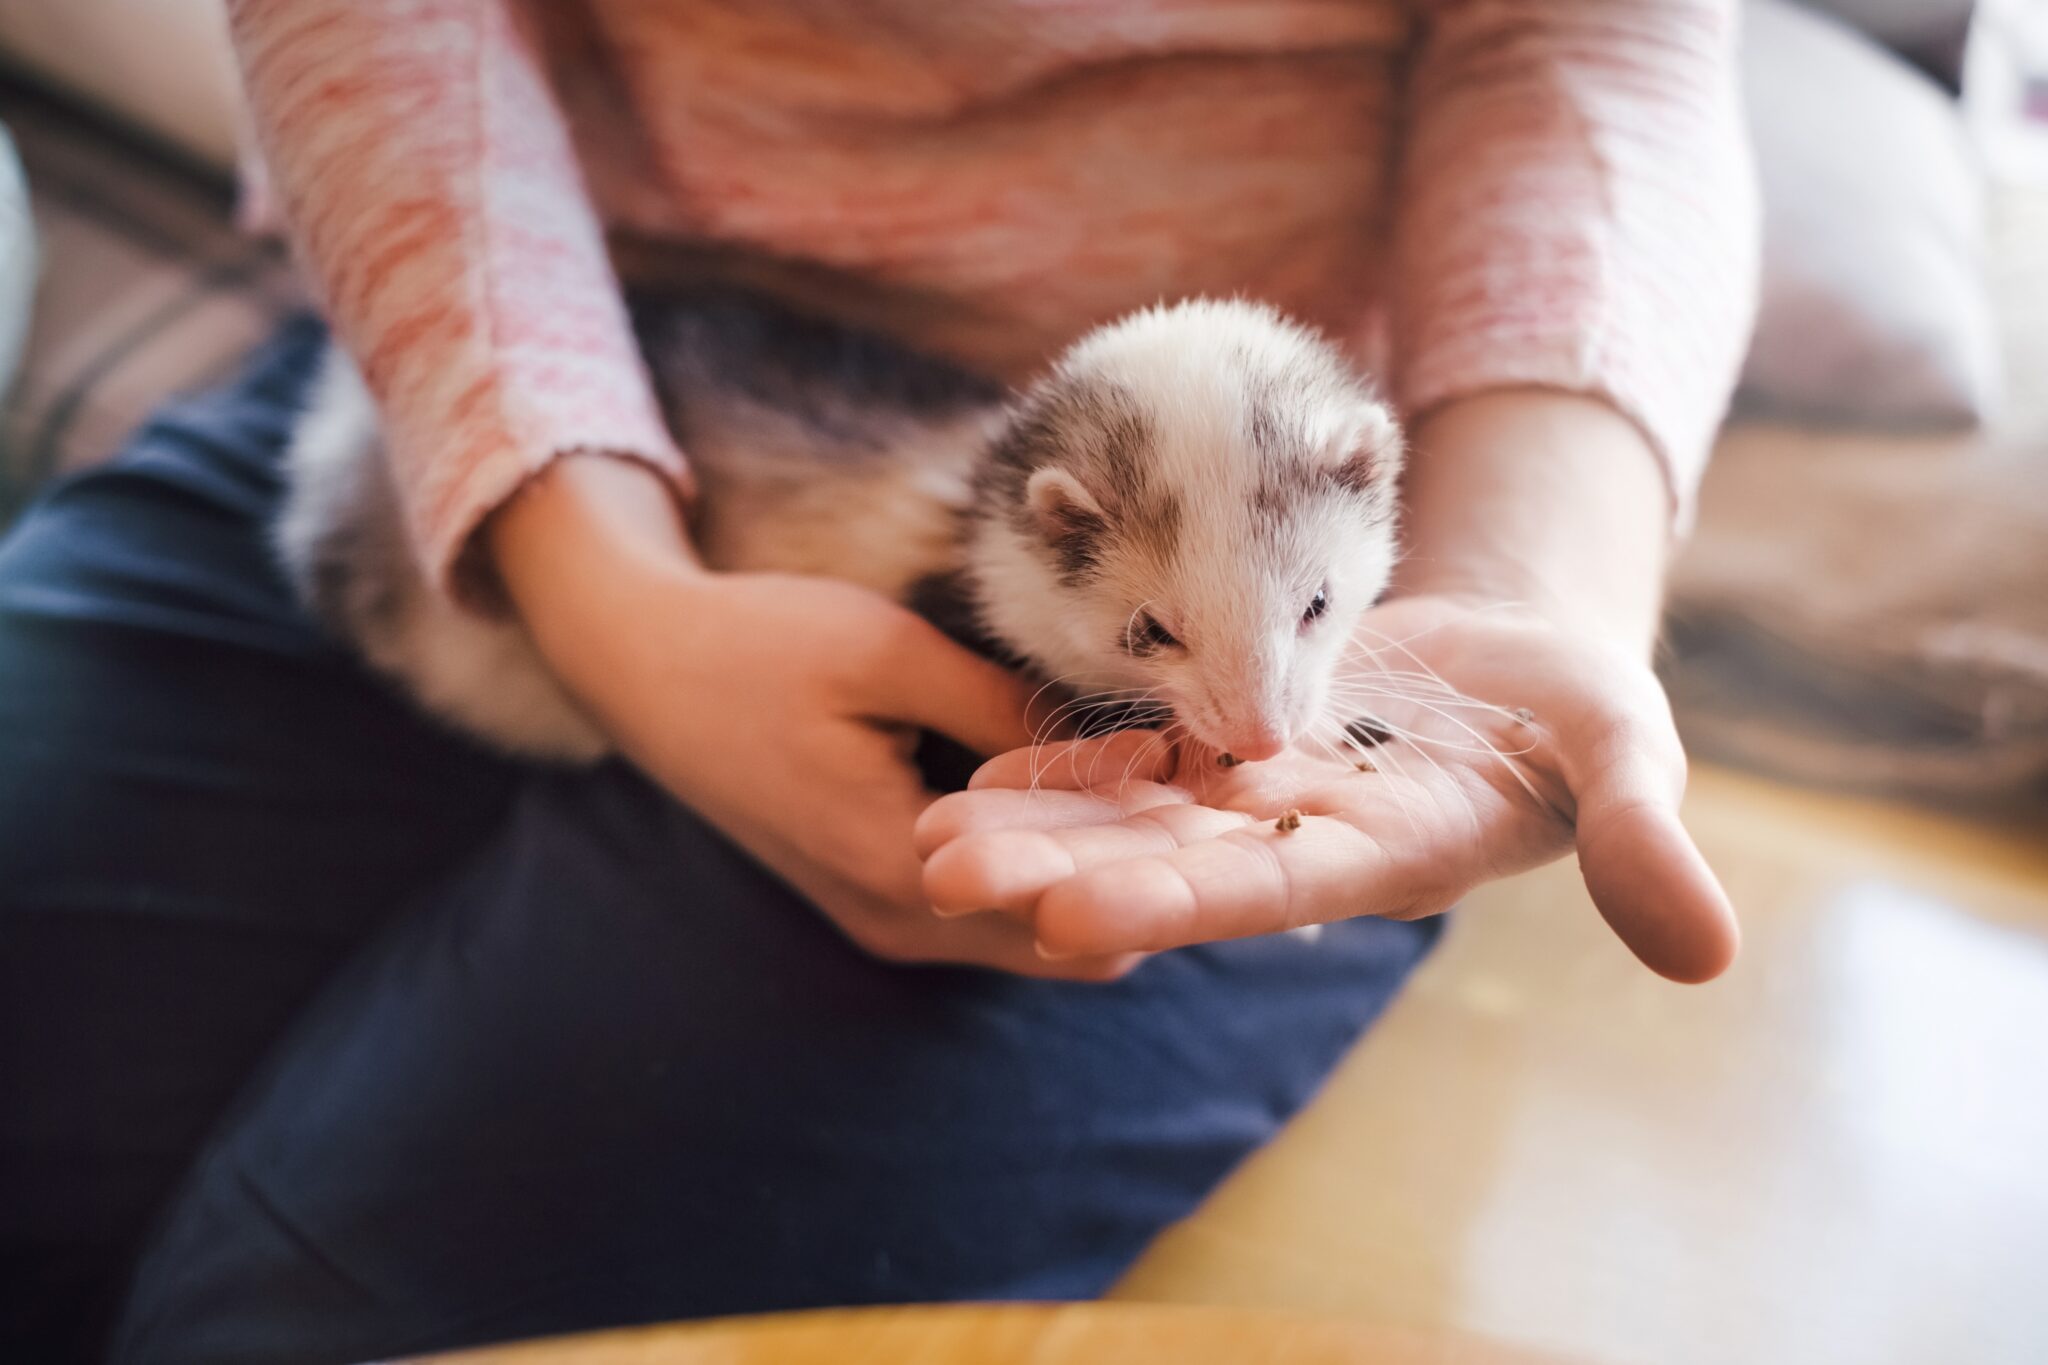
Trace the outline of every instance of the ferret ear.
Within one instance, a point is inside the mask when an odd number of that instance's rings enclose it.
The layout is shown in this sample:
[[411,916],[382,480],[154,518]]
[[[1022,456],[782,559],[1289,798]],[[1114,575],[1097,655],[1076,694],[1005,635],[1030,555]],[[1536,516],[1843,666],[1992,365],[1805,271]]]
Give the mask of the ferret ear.
[[1101,503],[1075,476],[1063,469],[1051,465],[1034,471],[1024,487],[1025,500],[1042,535],[1057,553],[1070,573],[1080,571],[1093,562],[1096,543],[1108,527],[1108,516]]
[[1066,470],[1051,465],[1035,470],[1025,485],[1025,500],[1049,539],[1065,534],[1099,531],[1107,526],[1107,515],[1100,503],[1078,479]]
[[1353,433],[1343,448],[1332,474],[1341,487],[1361,493],[1389,485],[1398,476],[1404,462],[1404,441],[1401,429],[1390,409],[1379,402],[1367,402],[1359,408]]

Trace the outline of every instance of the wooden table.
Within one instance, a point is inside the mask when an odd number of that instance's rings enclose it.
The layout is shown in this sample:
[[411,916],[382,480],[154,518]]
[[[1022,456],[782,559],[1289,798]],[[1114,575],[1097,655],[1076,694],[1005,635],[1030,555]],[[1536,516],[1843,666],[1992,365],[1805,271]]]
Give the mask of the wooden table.
[[1564,1358],[1516,1349],[1459,1334],[1386,1328],[1340,1319],[1262,1310],[1131,1304],[973,1305],[813,1312],[605,1332],[433,1357],[433,1365],[1093,1365],[1480,1365],[1570,1365]]

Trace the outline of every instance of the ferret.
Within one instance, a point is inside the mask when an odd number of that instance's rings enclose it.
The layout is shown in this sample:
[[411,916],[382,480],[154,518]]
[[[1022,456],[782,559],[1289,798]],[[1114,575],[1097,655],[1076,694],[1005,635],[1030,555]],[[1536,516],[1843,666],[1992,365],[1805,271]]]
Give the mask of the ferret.
[[[635,326],[665,415],[700,484],[690,531],[711,568],[821,575],[856,582],[918,609],[956,635],[1077,698],[1129,702],[1230,762],[1270,759],[1327,717],[1335,668],[1358,616],[1382,595],[1393,569],[1402,438],[1393,414],[1329,341],[1258,303],[1201,300],[1145,309],[1086,333],[1019,394],[876,337],[792,316],[750,298],[704,296],[633,299]],[[408,545],[370,394],[339,347],[331,349],[286,453],[287,496],[274,530],[283,565],[308,608],[436,717],[512,755],[584,763],[607,753],[609,742],[556,681],[516,620],[493,620],[455,605],[427,583]]]

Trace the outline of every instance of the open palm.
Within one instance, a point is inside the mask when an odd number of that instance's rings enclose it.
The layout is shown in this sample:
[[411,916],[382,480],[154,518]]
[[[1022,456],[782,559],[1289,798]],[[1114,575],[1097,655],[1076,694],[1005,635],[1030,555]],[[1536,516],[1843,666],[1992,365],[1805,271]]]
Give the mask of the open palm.
[[1055,955],[1143,952],[1366,915],[1410,918],[1444,911],[1475,885],[1553,860],[1575,845],[1591,896],[1614,930],[1648,966],[1677,980],[1707,980],[1732,959],[1737,933],[1725,896],[1677,818],[1686,767],[1661,688],[1644,662],[1515,608],[1485,609],[1451,597],[1415,596],[1386,603],[1365,615],[1338,685],[1339,705],[1325,732],[1262,764],[1224,767],[1209,754],[1142,731],[1011,752],[985,765],[969,790],[936,802],[918,826],[927,893],[941,913],[999,912],[1028,920],[1044,952]]

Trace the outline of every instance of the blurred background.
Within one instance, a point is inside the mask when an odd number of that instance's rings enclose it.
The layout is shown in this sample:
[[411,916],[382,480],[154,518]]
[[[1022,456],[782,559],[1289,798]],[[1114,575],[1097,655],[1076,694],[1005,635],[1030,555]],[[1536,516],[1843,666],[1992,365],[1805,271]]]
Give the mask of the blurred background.
[[[1448,942],[1306,1116],[1142,1261],[1119,1292],[1135,1299],[1315,1308],[1409,1327],[1444,1328],[1588,1361],[2048,1361],[2048,567],[2048,0],[1746,0],[1740,62],[1766,204],[1762,318],[1676,577],[1662,667],[1697,766],[1689,818],[1743,912],[1748,946],[1735,972],[1708,988],[1677,988],[1647,976],[1598,923],[1569,864],[1487,888],[1457,918]],[[237,109],[217,0],[0,0],[0,319],[0,525],[50,476],[106,456],[156,400],[219,379],[303,299],[278,248],[234,230]]]

